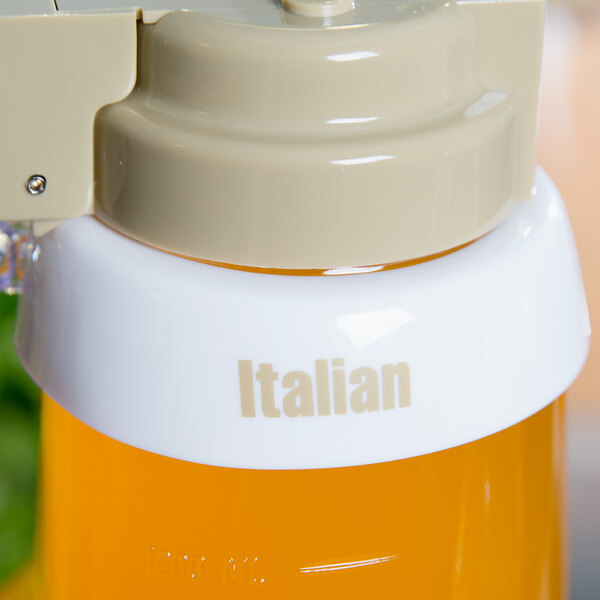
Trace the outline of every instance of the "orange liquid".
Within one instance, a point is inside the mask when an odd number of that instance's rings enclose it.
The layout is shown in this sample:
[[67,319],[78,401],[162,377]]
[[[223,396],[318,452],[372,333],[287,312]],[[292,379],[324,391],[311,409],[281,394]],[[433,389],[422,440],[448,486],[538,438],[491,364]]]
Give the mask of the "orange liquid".
[[[348,268],[308,269],[290,269],[263,267],[250,267],[250,266],[219,262],[182,255],[174,253],[176,256],[197,262],[228,269],[263,274],[267,274],[285,276],[319,276],[348,274]],[[421,264],[449,255],[470,245],[478,240],[474,240],[459,246],[443,251],[422,257],[403,261],[378,265],[371,265],[358,267],[354,267],[355,273],[379,271],[388,271]]]
[[446,451],[399,461],[358,467],[294,471],[264,471],[210,467],[167,458],[127,446],[103,436],[76,420],[48,398],[44,398],[43,414],[41,503],[37,566],[40,578],[38,597],[50,600],[189,599],[362,599],[551,600],[564,598],[563,539],[563,457],[562,400],[521,423],[487,438]]

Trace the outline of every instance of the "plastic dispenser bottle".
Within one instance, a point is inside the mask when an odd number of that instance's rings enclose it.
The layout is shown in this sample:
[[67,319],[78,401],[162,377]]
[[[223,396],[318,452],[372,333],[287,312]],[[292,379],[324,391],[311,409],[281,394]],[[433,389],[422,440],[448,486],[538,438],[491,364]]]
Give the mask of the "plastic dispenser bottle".
[[[582,368],[588,349],[589,324],[576,251],[562,199],[544,173],[535,170],[536,129],[544,5],[540,0],[405,1],[296,0],[142,1],[132,9],[117,0],[3,3],[0,13],[1,218],[33,223],[33,240],[11,233],[4,260],[16,259],[25,277],[15,342],[24,365],[44,392],[36,594],[44,600],[267,599],[557,600],[565,597],[563,395]],[[5,263],[15,290],[14,264]]]

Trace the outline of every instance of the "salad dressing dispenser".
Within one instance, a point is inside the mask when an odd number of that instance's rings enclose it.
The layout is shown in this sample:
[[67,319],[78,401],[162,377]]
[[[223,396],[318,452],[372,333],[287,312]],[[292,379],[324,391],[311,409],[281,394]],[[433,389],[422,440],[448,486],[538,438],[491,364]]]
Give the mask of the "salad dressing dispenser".
[[13,0],[0,7],[0,142],[0,218],[4,219],[0,281],[6,292],[22,291],[15,341],[22,363],[43,391],[40,493],[35,568],[35,600],[316,598],[447,600],[566,599],[563,397],[586,361],[590,330],[577,253],[562,198],[535,161],[540,66],[545,5],[542,0],[170,0]]

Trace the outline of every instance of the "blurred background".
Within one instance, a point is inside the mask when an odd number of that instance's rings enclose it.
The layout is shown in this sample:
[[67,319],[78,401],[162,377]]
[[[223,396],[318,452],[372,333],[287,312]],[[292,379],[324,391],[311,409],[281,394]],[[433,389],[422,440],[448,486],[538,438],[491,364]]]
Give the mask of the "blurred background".
[[[540,162],[557,184],[565,199],[579,248],[593,331],[600,313],[600,136],[600,2],[596,0],[551,0],[547,20],[542,89],[540,145]],[[600,339],[597,328],[592,336],[591,352],[586,367],[568,395],[568,426],[570,483],[571,549],[572,553],[571,578],[572,600],[600,600]]]
[[[600,0],[556,0],[550,2],[543,71],[540,144],[540,163],[550,174],[565,197],[579,246],[593,328],[596,314],[600,312]],[[0,585],[31,556],[34,519],[38,429],[38,391],[20,366],[11,343],[17,298],[0,295]],[[568,396],[571,531],[572,539],[572,600],[600,600],[600,406],[600,335],[592,338],[591,354],[587,366]]]
[[12,334],[14,326],[17,298],[0,294],[0,584],[16,571],[31,556],[33,536],[38,434],[38,390],[21,367],[12,344]]

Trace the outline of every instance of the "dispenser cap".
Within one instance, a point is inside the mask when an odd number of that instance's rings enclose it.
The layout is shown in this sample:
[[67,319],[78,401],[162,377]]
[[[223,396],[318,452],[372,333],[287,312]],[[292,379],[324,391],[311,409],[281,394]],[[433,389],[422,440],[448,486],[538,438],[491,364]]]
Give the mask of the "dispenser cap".
[[[0,219],[58,220],[91,212],[128,236],[170,251],[215,262],[256,267],[302,269],[376,265],[422,257],[456,247],[490,231],[508,215],[515,203],[531,197],[534,177],[539,80],[544,12],[544,0],[393,1],[351,0],[196,0],[186,3],[150,0],[141,8],[126,8],[120,0],[58,0],[58,11],[26,17],[0,15],[0,46],[12,43],[10,60],[0,66],[0,74],[11,92],[0,100],[4,147],[18,147],[0,167]],[[33,196],[24,185],[33,174],[45,177],[45,193]],[[39,96],[30,72],[43,63],[45,95]]]

